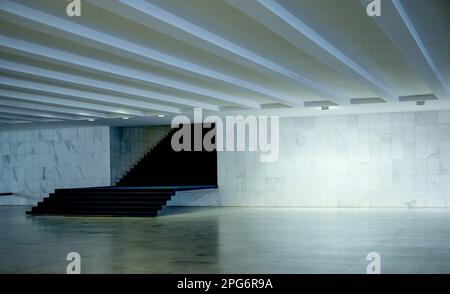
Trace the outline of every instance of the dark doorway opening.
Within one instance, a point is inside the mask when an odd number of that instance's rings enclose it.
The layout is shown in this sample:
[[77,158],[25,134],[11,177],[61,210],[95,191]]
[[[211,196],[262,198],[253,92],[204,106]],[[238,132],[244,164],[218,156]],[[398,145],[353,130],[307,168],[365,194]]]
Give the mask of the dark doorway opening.
[[[210,124],[196,125],[185,125],[190,127],[190,138],[184,137],[179,142],[186,143],[182,140],[190,140],[190,150],[175,151],[172,145],[172,137],[180,131],[183,126],[173,129],[170,134],[166,137],[148,154],[129,172],[119,181],[118,186],[212,186],[217,187],[217,152],[215,147],[213,151],[206,151],[202,143],[201,150],[195,151],[195,133],[197,130],[197,140],[199,137],[198,131],[201,130],[201,141],[205,140],[205,135],[217,132],[214,124]],[[215,134],[211,141],[215,146],[216,142]]]

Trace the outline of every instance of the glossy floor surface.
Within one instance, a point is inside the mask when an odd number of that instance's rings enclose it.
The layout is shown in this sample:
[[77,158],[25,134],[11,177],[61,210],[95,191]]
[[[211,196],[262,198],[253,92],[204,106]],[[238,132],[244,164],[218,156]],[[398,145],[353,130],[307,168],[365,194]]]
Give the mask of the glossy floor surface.
[[166,207],[158,218],[87,218],[65,217],[39,217],[25,216],[25,211],[30,207],[4,206],[0,208],[0,273],[65,273],[67,264],[66,255],[73,250],[81,255],[81,273],[365,273],[367,265],[366,254],[375,251],[381,255],[381,273],[450,273],[450,210],[428,209],[306,209],[284,208],[184,208]]

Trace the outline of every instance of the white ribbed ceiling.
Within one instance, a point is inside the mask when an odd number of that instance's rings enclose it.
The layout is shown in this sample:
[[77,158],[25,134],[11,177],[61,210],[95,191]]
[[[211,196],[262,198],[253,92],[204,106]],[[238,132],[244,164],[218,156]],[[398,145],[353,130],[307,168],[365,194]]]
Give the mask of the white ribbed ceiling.
[[124,116],[135,118],[142,123],[157,123],[163,120],[156,115],[165,114],[167,119],[176,114],[190,112],[195,106],[213,112],[267,109],[272,110],[301,109],[320,101],[351,109],[362,98],[379,98],[399,111],[402,105],[409,110],[412,102],[400,102],[402,96],[435,95],[434,107],[447,107],[450,95],[450,1],[404,0],[382,1],[381,17],[369,17],[366,13],[365,0],[276,0],[188,0],[81,0],[82,16],[70,17],[66,15],[67,0],[1,0],[0,5],[0,123],[5,125],[28,122],[79,121],[96,120],[105,124],[115,124]]

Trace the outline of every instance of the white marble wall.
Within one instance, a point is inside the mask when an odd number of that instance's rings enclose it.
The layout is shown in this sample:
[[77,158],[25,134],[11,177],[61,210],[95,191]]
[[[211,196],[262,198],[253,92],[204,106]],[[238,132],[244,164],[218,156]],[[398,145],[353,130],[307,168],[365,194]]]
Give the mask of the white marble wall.
[[[0,192],[11,192],[23,195],[32,202],[38,201],[56,188],[61,188],[95,186],[110,185],[110,154],[109,127],[82,127],[78,128],[69,128],[26,130],[4,131],[0,132]],[[3,198],[6,202],[9,198]]]
[[171,128],[170,126],[154,126],[150,127],[116,127],[110,129],[111,155],[111,183],[115,183],[138,161],[143,157],[145,153],[149,151],[165,136],[170,132]]
[[416,112],[328,116],[300,118],[284,118],[280,120],[280,159],[275,163],[260,163],[258,154],[253,152],[218,152],[219,186],[218,191],[179,193],[168,205],[223,206],[289,206],[312,207],[450,207],[450,111]]

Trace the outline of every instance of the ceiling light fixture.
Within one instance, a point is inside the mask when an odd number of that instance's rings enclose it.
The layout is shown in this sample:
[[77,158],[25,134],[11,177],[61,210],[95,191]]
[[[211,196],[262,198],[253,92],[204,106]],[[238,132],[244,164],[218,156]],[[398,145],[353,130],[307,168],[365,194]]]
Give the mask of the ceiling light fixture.
[[418,95],[400,96],[398,101],[403,102],[415,101],[414,102],[420,101],[437,100],[437,97],[433,94],[424,94],[422,95]]
[[122,119],[127,120],[131,117],[125,116],[123,117],[122,118]]
[[90,122],[94,122],[95,120],[95,118],[88,118],[87,120]]
[[164,114],[160,114],[158,115],[157,116],[157,117],[162,118],[166,117],[165,116]]
[[315,109],[326,110],[328,110],[337,107],[337,104],[334,103],[329,101],[308,101],[304,102],[304,104],[305,107],[311,107]]

